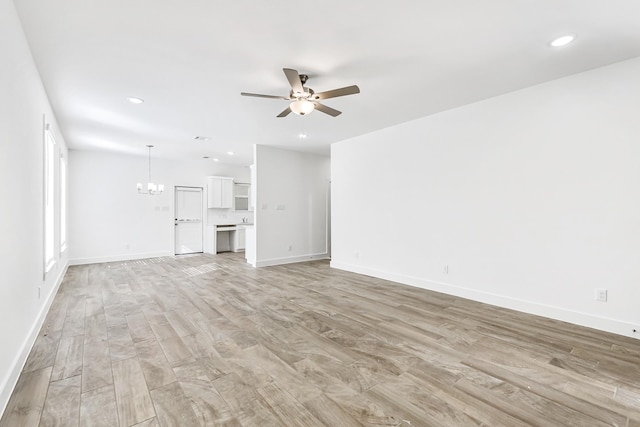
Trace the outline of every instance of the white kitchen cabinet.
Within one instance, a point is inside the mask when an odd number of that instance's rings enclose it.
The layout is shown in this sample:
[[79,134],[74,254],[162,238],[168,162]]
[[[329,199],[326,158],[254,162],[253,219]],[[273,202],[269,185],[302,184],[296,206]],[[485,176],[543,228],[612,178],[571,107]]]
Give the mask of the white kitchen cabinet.
[[238,225],[233,235],[233,242],[232,251],[236,252],[245,251],[245,234],[246,232],[244,226]]
[[233,208],[233,177],[225,177],[209,176],[207,179],[207,208]]
[[253,210],[249,203],[250,195],[250,184],[244,183],[234,183],[234,209],[237,211],[248,211]]

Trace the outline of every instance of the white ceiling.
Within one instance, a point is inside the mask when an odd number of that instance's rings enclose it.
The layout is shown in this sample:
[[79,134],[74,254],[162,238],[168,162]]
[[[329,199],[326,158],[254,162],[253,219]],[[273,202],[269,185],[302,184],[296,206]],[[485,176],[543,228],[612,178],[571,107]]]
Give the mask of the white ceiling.
[[[155,144],[153,156],[198,159],[208,154],[226,163],[251,164],[252,145],[256,143],[327,153],[331,143],[476,101],[640,55],[640,2],[636,0],[397,0],[389,3],[360,0],[328,0],[314,3],[298,1],[134,0],[14,0],[51,102],[68,145],[76,149],[105,150],[147,155],[145,144]],[[289,86],[283,72],[284,66],[309,75],[307,85],[317,92],[357,84],[361,94],[327,100],[323,103],[344,112],[336,119],[317,111],[308,116],[275,117],[287,106],[287,101],[241,97],[240,91],[288,96]],[[550,48],[550,40],[567,32],[579,35],[574,43],[562,48]],[[144,98],[145,104],[134,105],[125,100],[129,96]],[[193,141],[196,135],[211,137],[207,142]],[[297,137],[303,131],[310,136],[304,141]],[[231,158],[225,153],[231,149],[237,154]]]

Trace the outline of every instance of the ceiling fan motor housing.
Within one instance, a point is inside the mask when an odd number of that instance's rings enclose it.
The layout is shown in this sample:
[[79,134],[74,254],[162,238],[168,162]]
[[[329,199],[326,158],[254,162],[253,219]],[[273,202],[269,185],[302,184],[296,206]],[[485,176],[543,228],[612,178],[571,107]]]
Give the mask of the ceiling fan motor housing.
[[294,99],[312,99],[315,92],[311,89],[305,86],[303,86],[303,92],[294,92],[293,89],[290,93],[291,98]]

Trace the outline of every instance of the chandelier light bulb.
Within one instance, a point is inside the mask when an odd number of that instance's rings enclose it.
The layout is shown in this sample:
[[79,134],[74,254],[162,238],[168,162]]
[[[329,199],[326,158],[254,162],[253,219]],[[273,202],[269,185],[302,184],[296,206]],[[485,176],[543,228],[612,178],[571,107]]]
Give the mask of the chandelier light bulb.
[[138,194],[158,195],[162,194],[164,190],[164,184],[156,184],[151,181],[151,148],[153,148],[153,145],[147,145],[149,151],[148,164],[148,182],[146,187],[146,191],[143,191],[144,187],[142,183],[138,182],[136,186]]

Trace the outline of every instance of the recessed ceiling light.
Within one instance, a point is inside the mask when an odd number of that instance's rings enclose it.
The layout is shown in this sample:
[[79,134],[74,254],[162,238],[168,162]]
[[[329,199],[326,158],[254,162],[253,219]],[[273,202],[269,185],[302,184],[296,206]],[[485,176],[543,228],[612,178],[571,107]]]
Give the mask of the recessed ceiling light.
[[218,158],[214,158],[213,161],[215,162],[219,162],[219,159]]
[[192,139],[199,141],[209,141],[211,139],[210,137],[202,136],[196,136]]
[[132,103],[135,104],[141,104],[145,101],[143,99],[136,97],[127,97],[127,100]]
[[205,159],[209,159],[211,157],[207,156],[204,156],[201,158]]
[[233,156],[234,154],[234,152],[233,151],[229,151],[226,153],[230,156]]
[[552,41],[551,41],[550,45],[553,47],[561,47],[567,45],[575,40],[576,36],[575,34],[568,34],[557,38]]

